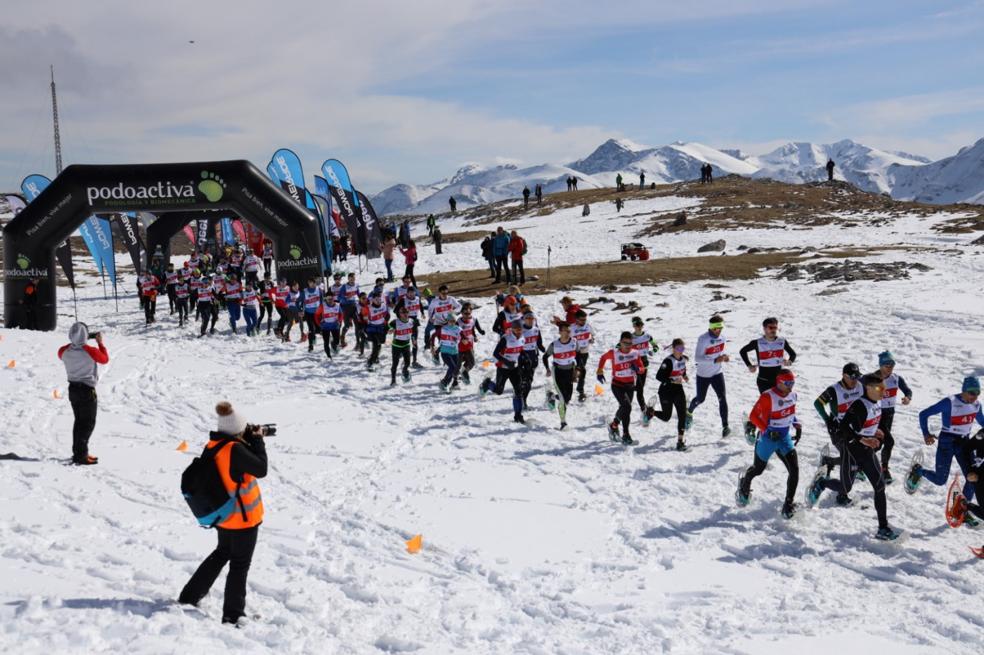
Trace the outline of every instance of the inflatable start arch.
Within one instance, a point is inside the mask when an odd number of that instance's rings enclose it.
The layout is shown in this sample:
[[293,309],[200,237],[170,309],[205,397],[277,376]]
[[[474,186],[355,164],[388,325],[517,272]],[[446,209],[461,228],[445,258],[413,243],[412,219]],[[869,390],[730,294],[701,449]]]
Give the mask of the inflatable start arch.
[[37,314],[39,330],[53,330],[56,326],[55,249],[92,214],[134,211],[146,211],[155,213],[227,210],[254,224],[274,241],[278,275],[299,281],[320,276],[328,263],[321,262],[320,236],[316,218],[284,193],[247,160],[213,162],[134,165],[73,165],[68,167],[32,202],[4,227],[4,313],[6,326],[20,324],[20,299],[31,278],[40,278]]

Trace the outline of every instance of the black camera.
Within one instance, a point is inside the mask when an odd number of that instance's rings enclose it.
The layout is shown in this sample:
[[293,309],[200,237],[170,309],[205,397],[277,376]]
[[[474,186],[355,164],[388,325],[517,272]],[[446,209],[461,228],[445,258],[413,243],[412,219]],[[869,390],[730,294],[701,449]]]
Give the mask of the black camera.
[[89,333],[88,338],[91,340],[96,340],[101,336],[101,332],[99,331],[95,331],[97,332],[93,332]]
[[266,437],[271,437],[277,435],[277,428],[276,424],[263,424],[261,425],[248,425],[246,431],[248,434]]

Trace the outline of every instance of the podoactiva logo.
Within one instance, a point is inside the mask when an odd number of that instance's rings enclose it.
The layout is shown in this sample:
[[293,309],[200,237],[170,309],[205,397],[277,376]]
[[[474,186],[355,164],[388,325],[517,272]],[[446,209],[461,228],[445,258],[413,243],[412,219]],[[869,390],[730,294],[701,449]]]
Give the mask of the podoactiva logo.
[[[95,205],[112,207],[117,206],[127,206],[135,200],[147,201],[148,205],[173,205],[190,204],[196,201],[194,184],[190,181],[186,183],[167,181],[159,181],[155,184],[147,185],[130,185],[120,182],[115,185],[86,187],[86,195],[90,206]],[[203,195],[212,200],[206,193],[202,190]],[[221,198],[221,190],[217,196]]]
[[11,279],[18,278],[22,279],[27,278],[39,278],[47,276],[48,272],[37,268],[33,268],[31,260],[28,256],[19,252],[14,261],[16,268],[8,268],[4,270],[4,276]]
[[292,243],[288,251],[290,259],[282,260],[278,260],[277,265],[279,269],[293,269],[320,265],[318,257],[307,257],[303,256],[303,251],[301,247]]
[[198,189],[206,198],[210,202],[217,202],[222,199],[226,185],[223,179],[217,174],[207,171],[202,171],[201,174],[202,181],[198,183]]

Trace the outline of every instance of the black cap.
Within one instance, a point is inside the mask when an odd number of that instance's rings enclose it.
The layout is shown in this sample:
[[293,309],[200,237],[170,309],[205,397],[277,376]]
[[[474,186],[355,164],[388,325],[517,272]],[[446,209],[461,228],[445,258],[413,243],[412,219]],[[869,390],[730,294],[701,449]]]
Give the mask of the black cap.
[[843,367],[842,372],[843,374],[848,375],[854,379],[861,379],[861,373],[859,367],[856,363],[850,362]]

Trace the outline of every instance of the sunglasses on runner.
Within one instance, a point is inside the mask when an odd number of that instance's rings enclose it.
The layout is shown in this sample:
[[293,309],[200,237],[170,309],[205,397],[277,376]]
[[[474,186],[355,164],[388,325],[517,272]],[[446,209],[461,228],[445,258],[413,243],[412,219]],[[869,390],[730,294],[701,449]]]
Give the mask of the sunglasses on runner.
[[796,381],[792,380],[781,380],[783,381],[778,381],[777,385],[778,384],[790,389],[794,387]]

